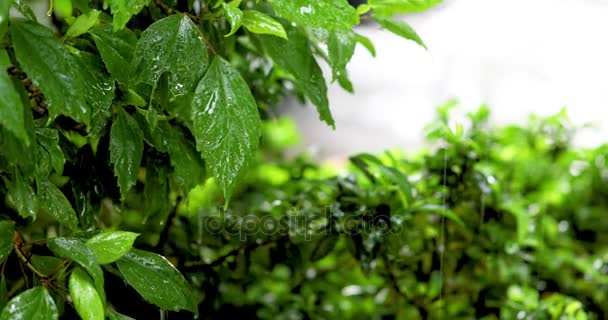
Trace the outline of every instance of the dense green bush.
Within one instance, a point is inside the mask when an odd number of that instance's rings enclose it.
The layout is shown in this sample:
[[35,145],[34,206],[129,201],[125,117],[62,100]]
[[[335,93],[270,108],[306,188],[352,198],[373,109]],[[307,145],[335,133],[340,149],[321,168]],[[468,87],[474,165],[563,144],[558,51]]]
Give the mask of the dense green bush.
[[[350,30],[363,18],[377,20],[385,29],[423,44],[410,27],[391,18],[394,13],[418,12],[438,3],[432,0],[371,0],[355,10],[345,0],[233,1],[53,0],[51,11],[55,32],[41,24],[22,1],[0,2],[0,183],[0,257],[3,263],[0,284],[0,320],[73,318],[94,319],[157,319],[241,317],[274,319],[361,318],[438,319],[605,319],[607,314],[608,222],[602,219],[608,209],[608,145],[589,150],[571,146],[574,131],[564,114],[545,119],[533,118],[526,127],[488,128],[488,110],[483,107],[457,126],[451,125],[448,115],[451,104],[439,109],[439,119],[428,128],[430,150],[415,154],[357,155],[342,170],[319,164],[305,156],[287,160],[284,149],[298,140],[289,120],[271,118],[282,96],[293,93],[315,104],[322,120],[333,126],[324,81],[315,56],[329,62],[333,80],[352,91],[345,69],[357,42],[374,51],[369,41]],[[7,18],[10,5],[25,18]]]

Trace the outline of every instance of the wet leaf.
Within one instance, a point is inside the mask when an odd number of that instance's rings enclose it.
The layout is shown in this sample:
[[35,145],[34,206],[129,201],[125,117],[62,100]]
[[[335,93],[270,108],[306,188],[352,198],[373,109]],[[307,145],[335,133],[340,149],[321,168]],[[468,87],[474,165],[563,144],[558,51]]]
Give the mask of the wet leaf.
[[130,188],[136,183],[137,175],[143,155],[143,133],[137,122],[124,110],[120,109],[112,126],[110,134],[110,160],[114,167],[114,173],[117,178],[121,193],[123,200]]
[[86,245],[94,254],[99,264],[108,264],[114,262],[119,259],[131,249],[135,240],[140,235],[136,233],[124,231],[107,231],[98,234],[86,241]]
[[95,287],[92,280],[86,272],[82,268],[76,267],[71,273],[69,280],[69,291],[71,299],[78,314],[83,320],[101,320],[105,319],[103,302]]
[[0,314],[0,320],[12,320],[16,319],[39,320],[54,320],[58,319],[58,312],[56,304],[46,288],[41,286],[38,286],[24,291],[9,301]]
[[327,29],[342,28],[351,28],[359,23],[359,17],[354,8],[345,0],[294,0],[290,1],[278,0],[267,0],[271,5],[277,14],[289,20],[298,24],[314,27],[322,27]]
[[11,220],[4,220],[0,222],[0,263],[4,261],[5,258],[9,256],[12,251],[13,247],[14,238],[15,230],[15,223]]

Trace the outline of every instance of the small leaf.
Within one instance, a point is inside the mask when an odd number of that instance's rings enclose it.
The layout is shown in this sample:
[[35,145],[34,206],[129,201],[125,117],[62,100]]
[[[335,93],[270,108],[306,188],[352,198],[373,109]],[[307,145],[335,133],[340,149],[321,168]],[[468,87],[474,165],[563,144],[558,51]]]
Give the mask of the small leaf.
[[17,60],[34,84],[42,90],[49,105],[49,112],[52,119],[62,114],[86,124],[90,123],[91,112],[82,93],[85,91],[81,71],[75,57],[71,55],[67,48],[57,39],[51,30],[35,22],[19,19],[12,19],[10,26],[11,37]]
[[140,12],[142,9],[150,3],[150,0],[107,0],[110,6],[112,13],[113,17],[114,31],[117,31],[123,29],[131,18],[133,16]]
[[244,10],[243,13],[242,25],[250,31],[254,33],[261,34],[268,34],[287,39],[287,35],[285,30],[282,24],[276,20],[269,16],[265,14],[258,11],[252,10]]
[[96,10],[92,10],[87,13],[81,14],[68,29],[66,33],[66,37],[74,38],[79,36],[85,33],[90,29],[98,22],[98,18],[101,11]]
[[368,5],[373,9],[375,14],[386,16],[391,16],[397,14],[404,14],[420,12],[425,11],[435,6],[444,0],[368,0]]
[[337,29],[330,32],[327,40],[328,54],[329,62],[332,68],[332,72],[334,80],[347,75],[346,66],[354,55],[356,43],[356,37],[354,32],[349,29]]
[[119,81],[126,84],[130,78],[130,66],[137,41],[136,35],[130,29],[125,29],[114,33],[111,25],[104,25],[93,28],[89,32],[99,51],[103,61],[107,69],[114,78]]
[[[0,124],[10,131],[25,144],[29,145],[30,142],[26,133],[24,114],[24,108],[22,100],[12,82],[6,70],[12,65],[6,50],[2,49],[0,52],[0,92],[3,92],[0,96]],[[8,3],[8,1],[3,1],[3,3]],[[0,13],[0,23],[2,18]]]
[[114,173],[117,178],[121,193],[121,199],[125,198],[130,188],[136,183],[137,175],[143,155],[143,132],[135,120],[125,110],[119,109],[116,119],[112,125],[110,135],[110,160],[114,167]]
[[411,209],[415,212],[423,212],[432,213],[444,216],[449,219],[455,222],[460,226],[465,227],[465,225],[461,218],[454,212],[445,206],[441,205],[433,204],[424,204],[424,205]]
[[94,254],[99,264],[108,264],[114,262],[119,259],[131,249],[135,240],[140,235],[136,233],[124,231],[107,231],[96,235],[86,241],[86,245]]
[[76,57],[81,69],[85,85],[85,96],[88,103],[93,108],[92,117],[93,118],[100,116],[108,119],[111,113],[110,107],[115,96],[114,91],[114,81],[106,74],[100,59],[95,55],[83,51],[79,51]]
[[197,300],[193,290],[180,272],[168,261],[163,257],[155,253],[134,249],[132,250],[116,262],[119,270],[129,284],[147,301],[167,310],[173,311],[186,310],[197,313]]
[[105,319],[103,302],[95,288],[93,282],[86,272],[81,268],[77,267],[72,272],[69,279],[69,291],[71,299],[78,314],[83,320],[101,320]]
[[26,0],[12,0],[13,6],[14,8],[26,18],[35,22],[37,22],[37,19],[35,14],[31,8],[26,2],[28,1]]
[[62,149],[59,145],[59,138],[57,130],[49,128],[38,128],[35,130],[36,136],[36,140],[38,144],[36,153],[39,160],[37,163],[37,179],[41,178],[46,179],[53,169],[54,171],[60,175],[63,171],[65,159]]
[[327,96],[327,87],[321,70],[315,59],[309,46],[308,37],[295,27],[287,26],[287,32],[288,40],[266,35],[259,35],[260,43],[267,55],[279,66],[293,76],[298,87],[316,107],[319,113],[321,120],[325,121],[329,126],[336,127],[329,108],[329,104]]
[[243,17],[243,12],[237,6],[233,5],[238,1],[234,1],[229,4],[225,3],[222,3],[222,7],[227,20],[230,24],[231,28],[230,32],[224,37],[232,36],[241,26]]
[[16,169],[10,182],[7,186],[9,199],[13,206],[18,211],[19,215],[25,218],[30,217],[36,217],[37,207],[37,198],[31,185],[23,175],[20,170]]
[[288,1],[282,0],[268,0],[276,13],[281,16],[297,24],[314,27],[321,27],[326,29],[343,28],[351,28],[359,23],[359,17],[354,8],[345,0],[292,0]]
[[242,177],[250,163],[254,160],[261,133],[261,125],[256,103],[247,84],[238,72],[224,59],[216,57],[211,64],[208,71],[196,88],[192,103],[192,120],[194,125],[193,132],[197,142],[197,149],[203,153],[208,167],[222,187],[228,204],[234,187]]
[[0,222],[0,262],[4,261],[5,258],[12,252],[15,232],[15,223],[11,220],[4,220]]
[[370,53],[374,58],[376,55],[376,51],[374,46],[371,40],[368,38],[359,34],[355,34],[356,36],[356,41],[365,47]]
[[403,21],[395,20],[395,19],[378,15],[373,15],[374,19],[378,22],[378,24],[389,31],[406,39],[411,40],[417,43],[426,49],[428,49],[422,40],[410,25]]
[[109,310],[107,314],[108,319],[111,320],[135,320],[135,319],[117,312],[113,310]]
[[187,16],[180,14],[175,14],[154,23],[143,32],[136,46],[132,70],[133,74],[132,84],[145,83],[155,87],[162,74],[169,73],[169,91],[174,96],[180,96],[191,92],[203,75],[209,63],[209,55],[207,47],[196,25]]
[[71,204],[65,196],[62,191],[57,188],[52,182],[45,181],[40,184],[41,188],[39,198],[39,208],[44,211],[50,216],[56,220],[61,224],[72,230],[78,230],[78,219],[76,213]]
[[38,286],[24,291],[9,301],[0,314],[0,320],[13,320],[17,319],[38,320],[54,320],[58,319],[58,312],[56,304],[46,288],[41,286]]
[[58,237],[50,240],[48,244],[49,249],[57,256],[74,261],[86,270],[93,279],[97,291],[102,298],[102,301],[105,300],[104,281],[103,272],[97,261],[94,253],[88,248],[83,240],[72,238]]
[[321,259],[326,256],[332,251],[339,239],[339,236],[335,235],[327,235],[320,239],[317,243],[310,256],[310,261],[316,261]]

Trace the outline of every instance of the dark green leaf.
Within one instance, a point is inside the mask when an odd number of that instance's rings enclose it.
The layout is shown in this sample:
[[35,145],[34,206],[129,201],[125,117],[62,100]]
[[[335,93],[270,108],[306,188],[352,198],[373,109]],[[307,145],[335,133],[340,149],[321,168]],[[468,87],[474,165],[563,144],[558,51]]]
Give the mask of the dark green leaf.
[[[25,130],[24,108],[21,97],[14,86],[6,70],[12,65],[6,50],[0,50],[0,92],[3,92],[0,95],[0,124],[10,131],[25,144],[29,144],[30,142]],[[2,15],[0,13],[0,20],[2,19]],[[7,3],[7,1],[2,1]]]
[[8,194],[10,202],[13,204],[14,208],[18,211],[19,215],[25,218],[30,217],[36,217],[37,209],[37,197],[30,182],[22,174],[20,170],[16,169],[8,186]]
[[101,11],[96,10],[92,10],[87,13],[81,14],[73,23],[66,32],[66,37],[74,38],[79,36],[85,33],[90,29],[98,22],[98,18]]
[[11,5],[11,1],[3,1],[1,2],[0,3],[0,40],[3,39],[7,31],[8,22],[10,9]]
[[109,117],[111,104],[114,98],[114,81],[105,72],[102,64],[99,58],[96,56],[87,52],[82,51],[77,54],[76,58],[80,65],[85,85],[85,96],[88,103],[92,108],[92,117],[100,116]]
[[28,4],[26,4],[27,0],[12,0],[13,5],[15,9],[25,17],[33,21],[37,22],[37,19],[34,12]]
[[103,272],[97,261],[94,253],[88,248],[83,240],[79,239],[71,238],[58,237],[50,240],[48,244],[49,249],[56,255],[62,258],[69,259],[75,262],[85,269],[93,279],[97,291],[102,298],[102,300],[105,300]]
[[208,65],[209,55],[207,47],[196,25],[186,15],[177,14],[165,18],[154,23],[143,32],[137,44],[132,69],[134,73],[132,80],[132,84],[145,83],[155,87],[162,74],[169,73],[169,90],[172,95],[179,96],[190,92],[203,75]]
[[45,274],[50,274],[54,272],[57,272],[59,267],[63,264],[63,260],[53,256],[43,256],[34,254],[30,258],[31,263],[36,269]]
[[192,103],[192,119],[194,126],[193,133],[197,142],[197,147],[204,155],[207,165],[222,187],[228,204],[233,189],[247,168],[254,159],[261,133],[260,119],[255,101],[247,84],[238,72],[226,61],[217,56],[211,64],[208,71],[198,85]]
[[133,15],[135,15],[140,12],[143,8],[149,4],[150,0],[108,0],[112,13],[113,17],[114,31],[120,30],[124,28]]
[[105,318],[103,301],[95,288],[93,282],[86,272],[81,268],[77,267],[72,272],[69,279],[69,291],[71,299],[78,314],[83,320],[102,320]]
[[417,43],[426,49],[426,45],[424,44],[422,40],[410,25],[403,21],[393,19],[393,18],[377,15],[373,15],[374,19],[378,22],[378,24],[389,31],[402,37],[406,39],[411,40]]
[[39,196],[39,208],[44,211],[60,223],[72,230],[78,229],[78,219],[76,213],[62,191],[57,188],[52,182],[45,181],[39,184],[41,188]]
[[109,320],[135,320],[135,319],[128,316],[124,315],[112,310],[110,310],[107,312],[107,316]]
[[87,246],[94,254],[99,264],[108,264],[114,262],[119,259],[131,249],[135,240],[140,235],[136,233],[124,231],[107,231],[96,235],[85,242]]
[[197,311],[197,299],[195,293],[181,273],[168,261],[163,257],[155,253],[134,249],[117,261],[117,266],[127,282],[147,301],[167,310],[177,311],[182,310]]
[[10,254],[13,248],[13,244],[15,232],[15,223],[10,220],[4,220],[0,222],[0,262],[3,262],[6,257]]
[[252,10],[244,10],[243,12],[242,25],[250,31],[254,33],[261,34],[268,34],[287,39],[287,35],[285,30],[282,24],[276,20],[269,16],[258,11]]
[[49,128],[36,128],[37,153],[37,158],[40,159],[37,163],[37,177],[39,178],[46,179],[53,169],[60,175],[63,171],[65,159],[62,149],[59,145],[59,138],[57,130]]
[[103,61],[107,69],[114,78],[120,82],[127,83],[130,78],[130,66],[137,39],[136,35],[130,29],[125,29],[114,33],[111,25],[103,25],[94,28],[89,31],[99,51]]
[[368,3],[373,10],[375,14],[386,16],[391,16],[395,14],[405,14],[419,12],[427,10],[442,2],[444,0],[368,0]]
[[277,14],[289,20],[298,24],[329,29],[340,28],[351,28],[359,23],[359,17],[354,8],[345,0],[293,0],[289,1],[281,0],[267,0],[271,5]]
[[90,123],[91,111],[87,105],[85,96],[81,93],[85,92],[81,71],[75,57],[71,55],[67,48],[56,38],[51,30],[35,22],[18,19],[13,19],[10,25],[11,37],[16,57],[21,67],[44,94],[49,106],[49,113],[53,119],[61,113],[85,124]]
[[17,319],[38,320],[53,320],[58,319],[58,312],[56,304],[46,288],[41,286],[37,286],[21,293],[9,301],[0,314],[0,320],[13,320]]
[[288,40],[272,36],[260,35],[260,42],[268,56],[278,65],[293,76],[297,85],[317,108],[321,119],[331,126],[336,127],[329,108],[329,104],[327,96],[327,87],[321,70],[310,50],[308,39],[301,31],[293,27],[287,27]]
[[125,110],[119,109],[116,119],[112,125],[110,136],[110,159],[114,167],[114,173],[117,178],[123,200],[125,198],[128,191],[136,182],[138,172],[143,154],[143,132],[135,120]]
[[326,256],[332,251],[339,239],[339,236],[335,235],[326,235],[318,241],[316,245],[311,254],[310,259],[312,261],[316,261],[321,259]]
[[3,273],[0,277],[0,309],[3,309],[6,305],[9,299],[7,286],[6,279],[5,275]]
[[238,1],[232,1],[230,4],[222,3],[222,7],[227,20],[230,24],[231,28],[230,32],[225,36],[227,37],[235,33],[240,27],[242,23],[243,16],[243,12],[238,8]]

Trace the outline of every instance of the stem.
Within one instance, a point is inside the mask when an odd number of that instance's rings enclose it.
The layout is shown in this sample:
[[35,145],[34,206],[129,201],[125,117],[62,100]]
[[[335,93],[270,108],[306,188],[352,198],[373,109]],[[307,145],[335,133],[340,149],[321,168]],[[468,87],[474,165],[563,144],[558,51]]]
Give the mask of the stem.
[[164,246],[168,241],[170,229],[173,224],[173,222],[177,215],[177,211],[182,199],[181,197],[178,197],[175,204],[173,209],[170,213],[166,221],[160,234],[158,242],[154,249],[157,253],[161,253]]
[[14,243],[13,248],[14,250],[21,261],[26,267],[40,278],[47,278],[49,277],[45,274],[36,269],[23,254],[20,250],[20,248],[15,244]]

